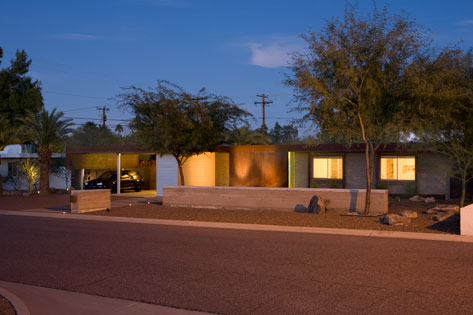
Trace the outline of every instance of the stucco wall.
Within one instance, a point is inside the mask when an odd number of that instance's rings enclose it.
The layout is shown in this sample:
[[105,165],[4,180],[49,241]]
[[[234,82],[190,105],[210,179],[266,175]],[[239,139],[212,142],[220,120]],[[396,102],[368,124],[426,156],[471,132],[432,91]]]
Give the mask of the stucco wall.
[[186,186],[215,186],[215,153],[207,152],[199,155],[195,155],[191,157],[185,162],[183,166],[184,180]]

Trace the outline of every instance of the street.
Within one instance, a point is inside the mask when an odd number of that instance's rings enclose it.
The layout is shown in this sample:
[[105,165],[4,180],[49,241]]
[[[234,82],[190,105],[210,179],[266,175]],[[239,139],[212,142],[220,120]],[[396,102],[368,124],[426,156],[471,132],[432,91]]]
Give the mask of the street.
[[139,301],[184,309],[226,314],[471,314],[473,307],[473,243],[448,242],[315,234],[249,231],[109,222],[57,219],[0,215],[0,280],[116,298]]

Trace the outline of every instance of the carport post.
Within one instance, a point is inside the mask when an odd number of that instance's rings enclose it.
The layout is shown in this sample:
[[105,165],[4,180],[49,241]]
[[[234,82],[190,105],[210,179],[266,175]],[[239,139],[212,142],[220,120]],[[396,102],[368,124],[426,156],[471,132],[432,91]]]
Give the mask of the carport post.
[[121,169],[121,153],[117,153],[117,189],[116,193],[119,194],[120,194],[120,187]]
[[84,184],[85,170],[83,169],[81,169],[80,174],[80,190],[84,190]]
[[155,170],[156,176],[155,181],[156,181],[155,185],[156,189],[156,196],[159,196],[158,191],[158,171],[159,173],[158,166],[158,162],[160,155],[158,154],[156,154],[155,161],[155,167],[156,165]]

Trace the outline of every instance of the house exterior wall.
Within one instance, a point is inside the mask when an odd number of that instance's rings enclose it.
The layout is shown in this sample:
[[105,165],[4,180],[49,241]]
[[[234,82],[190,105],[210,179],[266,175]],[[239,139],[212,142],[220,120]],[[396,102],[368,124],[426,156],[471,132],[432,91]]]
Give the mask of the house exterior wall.
[[230,186],[253,187],[287,187],[288,183],[288,159],[287,152],[283,151],[234,151],[230,153]]
[[[3,183],[3,189],[7,191],[19,190],[24,191],[30,190],[27,181],[23,178],[19,176],[14,177],[16,178],[11,178],[7,181]],[[66,189],[66,184],[65,178],[52,173],[50,173],[49,178],[49,184],[50,188],[57,189]],[[0,174],[3,180],[7,179],[8,175],[8,163],[17,163],[22,160],[19,158],[7,158],[5,159],[0,159]],[[71,183],[70,177],[67,186],[70,187]],[[39,189],[39,183],[38,186]]]
[[449,197],[450,193],[450,179],[448,167],[448,161],[446,157],[435,153],[422,153],[416,161],[416,171],[417,193],[425,195],[431,194],[432,195],[444,195]]
[[309,153],[305,152],[294,152],[294,173],[295,177],[294,182],[294,187],[299,188],[309,188]]
[[172,155],[163,155],[161,158],[158,154],[156,157],[156,192],[157,196],[162,196],[163,192],[163,187],[170,185],[178,185],[178,170],[177,163],[175,159]]
[[366,189],[366,164],[365,155],[362,153],[346,153],[344,156],[344,176],[345,188],[352,189]]
[[186,160],[183,166],[184,180],[186,186],[215,186],[215,153],[211,152],[206,152],[201,154],[192,156]]
[[229,158],[229,153],[217,153],[219,152],[215,153],[215,186],[229,186],[230,184]]

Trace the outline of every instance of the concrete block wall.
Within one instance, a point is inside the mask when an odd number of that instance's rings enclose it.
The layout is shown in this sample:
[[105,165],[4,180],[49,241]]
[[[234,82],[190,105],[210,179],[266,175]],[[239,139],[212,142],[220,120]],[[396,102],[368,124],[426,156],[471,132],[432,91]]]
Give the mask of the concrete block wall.
[[[364,209],[366,190],[346,189],[321,189],[299,188],[233,187],[201,187],[165,186],[163,192],[163,204],[171,206],[200,207],[209,208],[271,210],[294,211],[296,204],[303,204],[307,206],[313,195],[317,195],[326,200],[326,204],[329,211],[353,211],[362,212]],[[372,213],[376,213],[380,214],[388,212],[388,194],[387,190],[372,190],[371,200],[372,208]]]
[[448,161],[446,157],[436,153],[424,152],[426,153],[418,154],[416,161],[416,173],[417,193],[425,195],[443,195],[450,196],[450,178],[448,168]]
[[110,190],[106,189],[100,189],[98,190],[75,190],[71,191],[71,213],[83,213],[101,210],[107,209],[111,209],[111,194]]

